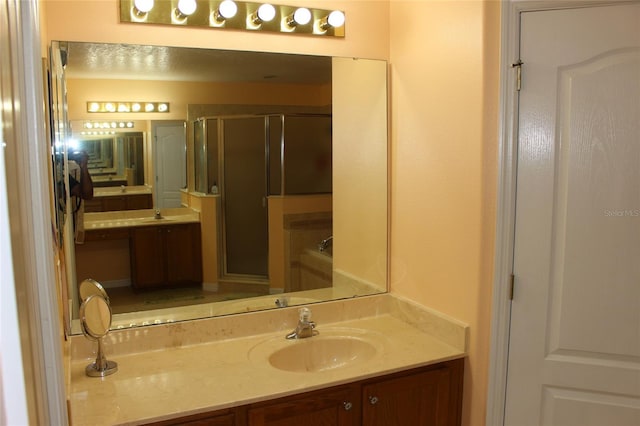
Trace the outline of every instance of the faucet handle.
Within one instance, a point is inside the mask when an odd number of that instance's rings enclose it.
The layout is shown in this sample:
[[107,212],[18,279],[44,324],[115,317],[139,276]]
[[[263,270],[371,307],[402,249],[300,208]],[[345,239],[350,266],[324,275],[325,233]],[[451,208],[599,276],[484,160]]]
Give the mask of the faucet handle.
[[303,307],[299,309],[299,321],[305,323],[311,323],[311,318],[312,314],[310,309],[307,307]]

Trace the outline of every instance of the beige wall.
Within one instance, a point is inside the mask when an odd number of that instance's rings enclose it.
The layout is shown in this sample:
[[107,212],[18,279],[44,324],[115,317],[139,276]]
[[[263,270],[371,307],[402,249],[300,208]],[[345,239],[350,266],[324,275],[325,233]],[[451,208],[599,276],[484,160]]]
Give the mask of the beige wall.
[[498,1],[395,1],[391,1],[392,130],[392,254],[391,287],[393,291],[470,324],[470,345],[465,374],[463,425],[484,425],[487,388],[496,189],[497,152],[498,58],[500,23]]
[[471,326],[469,359],[466,365],[463,425],[484,425],[489,347],[489,333],[497,158],[497,59],[499,43],[499,2],[478,0],[406,1],[402,0],[288,1],[282,3],[344,9],[347,17],[346,38],[330,39],[273,34],[257,34],[242,32],[126,25],[118,24],[116,1],[69,1],[49,0],[45,2],[48,39],[105,42],[121,42],[346,56],[391,60],[392,152],[391,290],[466,322]]

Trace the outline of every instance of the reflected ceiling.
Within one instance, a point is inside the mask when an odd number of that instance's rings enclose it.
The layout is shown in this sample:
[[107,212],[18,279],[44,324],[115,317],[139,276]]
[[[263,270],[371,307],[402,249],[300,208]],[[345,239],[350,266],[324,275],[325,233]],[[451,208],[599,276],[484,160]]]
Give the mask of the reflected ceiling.
[[282,83],[313,84],[330,83],[331,69],[331,58],[315,56],[217,50],[159,46],[123,45],[66,42],[67,58],[66,74],[70,78],[149,80],[217,82],[249,81],[258,82],[266,80]]

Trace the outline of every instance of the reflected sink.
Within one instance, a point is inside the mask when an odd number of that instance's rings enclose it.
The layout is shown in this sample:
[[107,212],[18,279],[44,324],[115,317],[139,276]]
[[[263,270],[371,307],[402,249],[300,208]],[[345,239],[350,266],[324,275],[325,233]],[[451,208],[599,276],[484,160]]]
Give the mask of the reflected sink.
[[255,361],[266,360],[270,366],[279,370],[298,373],[311,373],[362,365],[383,353],[383,336],[379,336],[360,330],[334,330],[324,331],[320,328],[319,334],[313,337],[296,340],[286,340],[284,337],[270,340],[254,347],[249,356]]
[[164,217],[161,218],[157,219],[155,218],[141,219],[140,222],[143,223],[160,223],[172,221],[175,219]]

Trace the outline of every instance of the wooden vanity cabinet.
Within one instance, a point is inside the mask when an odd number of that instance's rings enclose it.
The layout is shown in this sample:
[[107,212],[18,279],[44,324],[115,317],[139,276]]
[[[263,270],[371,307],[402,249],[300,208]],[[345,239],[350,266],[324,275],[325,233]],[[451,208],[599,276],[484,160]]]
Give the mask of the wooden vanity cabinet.
[[171,287],[201,284],[202,280],[202,271],[201,234],[199,223],[150,226],[132,228],[130,242],[132,286],[136,289]]
[[[153,425],[205,425],[216,426],[220,425],[247,426],[460,426],[461,419],[464,358],[436,364],[320,390],[294,395],[235,408],[232,416],[228,410],[200,414],[203,423],[189,423],[193,416],[175,419],[169,422],[153,423]],[[215,423],[228,418],[229,423]]]
[[85,200],[85,212],[102,212],[128,210],[149,209],[153,208],[152,195],[150,194],[121,194],[123,195],[101,196],[97,196],[90,200]]
[[107,228],[105,229],[91,229],[85,230],[85,242],[114,240],[125,239],[129,239],[129,230],[125,228]]

